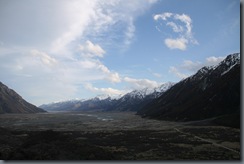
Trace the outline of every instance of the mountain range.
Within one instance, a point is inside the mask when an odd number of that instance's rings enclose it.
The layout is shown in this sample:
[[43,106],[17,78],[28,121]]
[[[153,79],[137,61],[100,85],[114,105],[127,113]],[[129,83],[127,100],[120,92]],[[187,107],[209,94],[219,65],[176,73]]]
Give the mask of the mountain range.
[[240,126],[240,57],[240,53],[236,53],[227,56],[222,62],[215,66],[209,67],[204,67],[200,69],[197,73],[181,81],[176,84],[159,97],[147,104],[142,109],[137,112],[139,116],[163,120],[180,121],[189,121],[202,120],[210,118],[215,118],[215,122],[223,124],[228,124],[231,126],[237,127]]
[[18,94],[13,90],[7,87],[7,86],[0,82],[0,114],[9,113],[34,113],[45,112],[43,109],[39,108],[34,105],[31,104],[26,101]]
[[142,117],[162,120],[179,121],[196,121],[208,119],[217,124],[235,127],[240,127],[240,88],[241,84],[240,73],[240,53],[236,53],[227,56],[222,62],[215,66],[206,66],[198,70],[195,74],[176,83],[169,82],[165,83],[158,87],[153,89],[146,88],[139,90],[135,90],[117,98],[112,98],[109,96],[97,97],[86,100],[72,100],[47,104],[37,107],[29,103],[13,90],[8,88],[7,86],[0,82],[0,114],[7,113],[36,113],[48,111],[133,111]]
[[86,100],[72,100],[66,101],[47,104],[42,105],[39,107],[49,111],[92,111],[96,110],[101,111],[136,111],[140,110],[143,106],[152,100],[158,97],[171,87],[172,87],[174,83],[170,82],[168,82],[163,84],[156,88],[151,89],[147,88],[146,88],[139,90],[134,90],[120,97],[114,98],[109,97],[111,96],[102,96],[93,98]]

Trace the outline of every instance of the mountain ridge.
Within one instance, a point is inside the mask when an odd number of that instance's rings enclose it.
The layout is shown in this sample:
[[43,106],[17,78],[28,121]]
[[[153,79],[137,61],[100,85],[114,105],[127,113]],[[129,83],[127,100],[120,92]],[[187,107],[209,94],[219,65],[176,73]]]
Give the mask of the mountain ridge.
[[97,96],[93,98],[85,100],[84,99],[80,100],[63,101],[55,103],[45,104],[38,106],[46,110],[51,111],[79,111],[84,110],[88,111],[92,110],[115,111],[133,111],[140,110],[136,108],[136,106],[145,103],[142,101],[148,102],[154,98],[158,97],[159,96],[174,84],[175,83],[169,82],[163,84],[158,87],[152,89],[146,88],[144,88],[140,90],[134,90],[122,96],[114,98],[108,95],[107,97],[103,95],[104,96]]
[[0,83],[0,114],[9,113],[32,113],[47,112],[42,109],[39,108],[32,104],[31,104],[23,99],[20,95],[13,90],[9,88],[1,82]]
[[240,116],[240,53],[236,53],[227,56],[224,60],[217,65],[212,67],[204,67],[199,70],[193,75],[183,80],[176,84],[164,93],[163,95],[149,103],[144,108],[137,112],[137,114],[143,117],[147,117],[151,118],[175,121],[188,121],[201,120],[214,117],[219,117],[223,115],[236,115],[235,118],[240,120],[238,116]]

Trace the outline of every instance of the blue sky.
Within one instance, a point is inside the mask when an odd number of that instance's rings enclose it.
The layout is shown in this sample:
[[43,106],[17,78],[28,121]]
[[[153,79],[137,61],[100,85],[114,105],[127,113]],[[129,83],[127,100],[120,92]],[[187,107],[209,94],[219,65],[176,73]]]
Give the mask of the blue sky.
[[177,82],[193,74],[204,65],[216,65],[230,53],[240,52],[240,1],[234,0],[123,0],[70,0],[21,0],[0,0],[0,19],[1,23],[0,34],[0,81],[16,91],[28,101],[37,105],[51,102],[78,98],[82,99],[104,94],[114,96],[126,93],[134,89],[151,88],[156,87],[168,81]]

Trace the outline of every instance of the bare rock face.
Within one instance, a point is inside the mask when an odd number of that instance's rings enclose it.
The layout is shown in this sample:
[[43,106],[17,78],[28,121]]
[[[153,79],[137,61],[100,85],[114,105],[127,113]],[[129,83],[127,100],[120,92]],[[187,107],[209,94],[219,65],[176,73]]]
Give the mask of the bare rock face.
[[18,94],[13,90],[8,88],[7,86],[0,82],[0,114],[9,113],[33,113],[46,112],[46,111],[31,104],[26,101]]

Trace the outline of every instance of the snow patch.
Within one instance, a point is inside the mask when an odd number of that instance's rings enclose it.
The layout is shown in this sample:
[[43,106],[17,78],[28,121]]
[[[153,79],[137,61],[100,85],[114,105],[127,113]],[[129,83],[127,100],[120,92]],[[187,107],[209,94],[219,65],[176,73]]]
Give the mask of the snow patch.
[[227,73],[236,65],[238,64],[236,63],[233,65],[225,71],[222,73],[221,72],[221,76],[222,76]]

